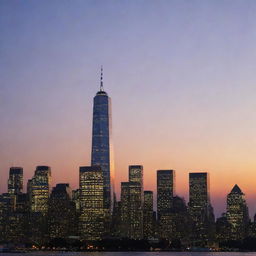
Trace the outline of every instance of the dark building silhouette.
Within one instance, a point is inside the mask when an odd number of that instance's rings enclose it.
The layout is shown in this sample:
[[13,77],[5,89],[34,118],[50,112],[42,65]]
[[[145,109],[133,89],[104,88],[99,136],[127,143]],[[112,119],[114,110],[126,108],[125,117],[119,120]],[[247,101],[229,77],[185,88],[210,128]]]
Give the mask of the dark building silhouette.
[[53,189],[50,197],[49,204],[48,217],[49,239],[60,238],[67,238],[71,236],[77,235],[77,222],[76,207],[74,202],[72,202],[72,192],[68,184],[57,184]]
[[173,206],[171,211],[172,221],[171,236],[172,240],[179,240],[182,245],[186,246],[190,244],[190,235],[192,231],[191,221],[186,204],[185,199],[178,196],[174,196],[173,199]]
[[19,167],[11,167],[9,172],[8,187],[8,193],[11,195],[16,195],[22,192],[23,188],[23,168]]
[[192,238],[194,245],[199,246],[207,246],[213,242],[214,236],[214,218],[213,209],[210,202],[209,185],[209,174],[205,172],[198,173],[189,173],[189,212],[193,222]]
[[216,221],[216,241],[219,243],[225,242],[229,240],[230,238],[231,228],[231,224],[228,222],[227,217],[225,213],[223,213],[221,217],[219,217]]
[[143,233],[144,239],[150,239],[154,237],[154,219],[153,200],[153,191],[144,191],[144,196],[143,215]]

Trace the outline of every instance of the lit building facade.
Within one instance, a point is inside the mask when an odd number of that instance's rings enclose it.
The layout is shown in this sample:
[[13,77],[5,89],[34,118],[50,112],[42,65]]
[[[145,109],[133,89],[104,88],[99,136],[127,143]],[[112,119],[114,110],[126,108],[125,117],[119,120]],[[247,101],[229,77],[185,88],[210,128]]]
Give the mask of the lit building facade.
[[226,213],[228,223],[231,225],[230,230],[230,237],[228,237],[232,240],[237,240],[242,239],[246,237],[248,231],[249,221],[249,217],[248,208],[245,200],[245,196],[243,192],[241,190],[238,185],[235,185],[227,197],[227,215]]
[[20,193],[22,193],[23,187],[23,168],[19,167],[11,167],[9,172],[8,187],[8,193],[12,195],[16,195]]
[[207,245],[212,242],[214,231],[214,218],[213,209],[210,202],[209,185],[209,174],[205,172],[200,172],[198,173],[189,173],[189,211],[193,224],[192,240],[195,242],[195,245],[203,246]]
[[173,205],[173,198],[175,191],[175,171],[173,170],[158,170],[157,173],[157,215],[159,226],[158,234],[160,238],[170,239],[171,238],[172,230],[172,217],[171,212]]
[[111,106],[111,99],[103,89],[102,72],[101,75],[101,84],[100,89],[94,98],[93,111],[92,143],[91,164],[93,166],[99,166],[102,168],[104,183],[104,208],[110,211],[112,210],[113,205],[114,183],[113,179],[114,175],[114,168],[112,146],[112,135],[111,137],[112,129]]
[[105,222],[104,218],[105,213],[104,206],[104,180],[102,168],[99,166],[88,166],[86,167],[80,167],[80,206],[79,229],[81,238],[87,240],[94,241],[102,239],[104,235],[105,231]]
[[139,165],[130,165],[129,168],[129,182],[121,182],[121,213],[122,227],[123,233],[122,231],[123,236],[132,239],[139,240],[143,238],[143,179],[143,166]]
[[41,213],[44,215],[48,213],[49,198],[51,186],[51,171],[50,167],[46,166],[37,166],[35,173],[35,174],[32,179],[33,180],[28,181],[28,188],[30,195],[31,203],[30,201],[31,210],[32,212],[36,212]]

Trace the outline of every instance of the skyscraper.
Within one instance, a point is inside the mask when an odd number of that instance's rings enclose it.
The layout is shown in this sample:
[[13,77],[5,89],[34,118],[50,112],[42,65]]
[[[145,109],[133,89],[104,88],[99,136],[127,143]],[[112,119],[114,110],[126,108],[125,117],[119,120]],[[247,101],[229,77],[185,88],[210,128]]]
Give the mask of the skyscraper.
[[98,240],[102,239],[105,232],[105,228],[104,213],[104,206],[103,193],[104,189],[103,182],[103,174],[102,170],[100,166],[88,166],[84,167],[80,167],[80,208],[79,227],[81,238],[92,241]]
[[46,236],[45,235],[47,231],[47,217],[49,205],[49,200],[51,185],[51,170],[49,166],[37,166],[35,173],[32,179],[28,181],[28,186],[27,184],[28,191],[28,195],[30,208],[29,223],[29,235],[31,243],[44,244],[46,240]]
[[111,120],[111,100],[103,88],[103,79],[102,68],[101,70],[101,74],[100,89],[94,98],[93,113],[92,141],[91,166],[101,166],[103,173],[104,195],[104,208],[111,210],[112,208],[114,188],[113,179],[113,160],[111,138],[112,121]]
[[30,204],[32,213],[33,212],[37,212],[41,213],[45,215],[48,211],[49,199],[51,184],[51,171],[50,167],[46,166],[37,166],[34,177],[33,177],[31,181],[27,182],[29,183],[29,192],[31,193],[30,197],[31,201]]
[[231,226],[231,230],[230,239],[233,240],[241,239],[245,238],[247,231],[249,222],[249,218],[248,209],[245,199],[245,195],[244,194],[241,190],[238,185],[235,185],[227,197],[227,219],[229,223]]
[[175,189],[175,171],[173,170],[158,170],[157,173],[157,216],[159,223],[159,237],[162,238],[169,239],[171,238],[172,230],[172,219],[171,212],[173,204],[173,197]]
[[189,212],[191,217],[193,221],[193,241],[198,245],[203,246],[207,245],[212,238],[213,231],[214,219],[213,209],[210,202],[209,185],[209,174],[205,172],[200,172],[198,173],[189,173]]
[[22,192],[23,188],[23,168],[19,167],[11,167],[9,172],[8,187],[8,193],[12,195],[16,195]]
[[122,233],[124,237],[128,237],[131,239],[136,239],[138,240],[143,238],[143,166],[139,165],[133,165],[129,167],[129,182],[121,182],[121,216],[123,231]]

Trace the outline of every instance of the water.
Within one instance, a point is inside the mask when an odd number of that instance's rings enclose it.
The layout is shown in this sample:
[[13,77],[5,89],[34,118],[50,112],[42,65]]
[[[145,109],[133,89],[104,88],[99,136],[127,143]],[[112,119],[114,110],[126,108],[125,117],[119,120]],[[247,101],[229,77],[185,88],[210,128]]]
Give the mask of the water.
[[27,253],[1,253],[0,256],[256,256],[256,252],[203,252],[31,252]]

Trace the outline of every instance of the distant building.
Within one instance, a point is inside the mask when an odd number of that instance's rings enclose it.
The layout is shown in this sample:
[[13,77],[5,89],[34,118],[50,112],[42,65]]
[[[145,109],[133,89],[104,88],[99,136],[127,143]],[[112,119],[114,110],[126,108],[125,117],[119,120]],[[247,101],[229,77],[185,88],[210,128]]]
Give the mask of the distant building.
[[171,212],[173,207],[173,198],[175,191],[175,171],[173,170],[158,170],[157,173],[157,215],[159,226],[158,235],[160,238],[171,239],[172,231],[172,216]]
[[48,238],[47,234],[48,228],[47,224],[48,224],[47,218],[49,207],[49,199],[51,187],[51,171],[50,167],[46,166],[37,166],[35,173],[32,179],[28,181],[28,185],[27,185],[30,210],[28,227],[29,231],[29,235],[28,236],[32,244],[42,245],[46,242]]
[[20,193],[22,193],[23,187],[23,168],[19,167],[11,167],[9,172],[8,187],[8,193],[12,195],[16,195]]
[[191,223],[186,204],[185,199],[178,196],[174,196],[173,199],[173,207],[171,211],[172,221],[172,229],[171,227],[172,235],[172,239],[177,240],[178,240],[185,246],[187,246],[190,242],[191,227]]
[[212,242],[214,234],[214,218],[213,209],[210,202],[209,185],[209,174],[205,172],[201,172],[197,173],[189,173],[189,212],[193,222],[192,238],[194,245],[199,246],[208,246]]
[[81,212],[80,211],[80,190],[78,189],[74,190],[72,192],[72,200],[75,204],[77,213]]
[[153,191],[144,191],[144,196],[143,215],[143,233],[144,239],[150,239],[154,237],[154,219],[153,200]]
[[245,196],[243,192],[241,190],[238,185],[235,185],[227,197],[227,220],[230,224],[231,226],[231,230],[230,239],[233,240],[237,240],[242,239],[246,237],[248,231],[249,219],[248,208],[245,200]]
[[79,228],[80,234],[82,239],[93,241],[102,239],[105,233],[105,228],[104,193],[104,181],[102,168],[99,166],[89,166],[85,167],[80,167],[80,207]]
[[46,166],[37,166],[35,173],[31,181],[27,182],[29,183],[28,188],[30,195],[31,203],[30,201],[31,211],[32,212],[42,213],[44,215],[48,213],[49,198],[51,185],[51,171],[50,167]]
[[77,228],[76,211],[75,203],[73,202],[71,196],[71,190],[68,184],[58,184],[54,187],[50,196],[49,204],[48,223],[49,231],[49,235],[50,239],[59,238],[67,238],[70,236],[78,235],[76,233]]
[[139,165],[130,165],[129,168],[129,182],[121,182],[121,216],[123,231],[123,236],[132,239],[139,240],[143,238],[143,179],[143,166]]
[[28,223],[29,205],[28,198],[27,194],[22,193],[18,193],[20,194],[15,195],[15,206],[16,204],[15,210],[8,211],[8,215],[6,221],[5,219],[6,225],[6,240],[13,243],[25,243],[27,242],[28,230]]
[[217,242],[221,243],[222,242],[228,241],[230,239],[231,229],[231,224],[228,222],[227,217],[225,213],[223,213],[221,217],[219,217],[216,221],[216,238]]

